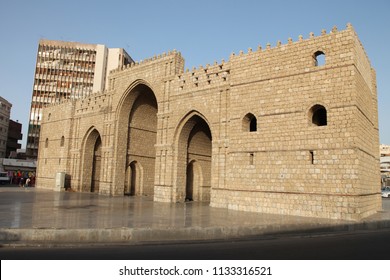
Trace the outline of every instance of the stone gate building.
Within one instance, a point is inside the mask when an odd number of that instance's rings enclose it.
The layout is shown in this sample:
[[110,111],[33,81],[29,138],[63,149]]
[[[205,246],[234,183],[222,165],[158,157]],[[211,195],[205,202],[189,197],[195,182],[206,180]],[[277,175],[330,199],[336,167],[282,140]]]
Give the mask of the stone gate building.
[[290,38],[287,43],[255,50],[230,56],[229,60],[191,70],[184,70],[184,60],[179,52],[173,51],[111,72],[108,90],[82,99],[49,106],[43,110],[37,174],[37,188],[54,189],[56,172],[66,172],[66,187],[79,192],[94,192],[106,195],[148,195],[161,202],[207,201],[211,206],[248,211],[341,219],[360,219],[381,210],[378,140],[377,98],[375,73],[352,26],[348,25],[345,30],[339,31],[335,28],[316,37],[311,33],[308,39],[299,38],[295,43]]

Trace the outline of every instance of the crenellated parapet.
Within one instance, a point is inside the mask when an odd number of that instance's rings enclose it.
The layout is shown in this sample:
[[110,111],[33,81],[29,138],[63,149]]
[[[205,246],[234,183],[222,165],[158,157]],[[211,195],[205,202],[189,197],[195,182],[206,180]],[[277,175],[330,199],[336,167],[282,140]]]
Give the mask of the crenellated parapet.
[[79,100],[80,101],[76,103],[76,113],[82,113],[86,112],[91,111],[91,112],[104,110],[108,105],[109,103],[109,95],[107,91],[103,91],[105,92],[99,92],[92,94],[89,96],[83,99]]
[[[339,31],[335,25],[329,33],[323,28],[319,35],[315,36],[314,32],[310,32],[307,38],[301,35],[295,40],[288,38],[286,43],[279,41],[273,46],[269,42],[263,48],[260,44],[256,49],[248,48],[247,53],[241,50],[238,54],[232,53],[227,61],[216,62],[206,65],[184,70],[184,60],[179,51],[173,50],[121,67],[110,72],[109,85],[106,91],[91,94],[81,99],[77,106],[77,110],[83,112],[97,108],[101,108],[106,102],[108,94],[115,89],[116,78],[126,79],[133,73],[154,73],[158,71],[161,77],[173,76],[172,90],[177,94],[198,91],[215,87],[231,86],[242,82],[255,76],[259,79],[268,79],[274,76],[290,75],[295,72],[305,72],[316,71],[315,52],[326,54],[326,67],[333,67],[353,61],[353,54],[347,49],[335,52],[333,45],[342,40],[346,41],[339,44],[344,46],[355,37],[361,47],[361,53],[367,56],[351,24],[347,24],[346,29]],[[367,63],[358,62],[364,67],[370,64],[367,58]],[[65,100],[58,103],[75,102],[75,100]],[[100,104],[97,100],[102,100],[102,104]],[[241,69],[236,72],[237,66]],[[298,57],[302,54],[306,57]],[[345,35],[349,32],[351,36]],[[306,48],[308,53],[304,54]],[[57,104],[48,106],[57,106]],[[180,65],[172,65],[174,63]]]
[[114,70],[110,71],[110,75],[113,74],[128,70],[129,69],[136,69],[139,67],[146,66],[150,65],[154,63],[159,63],[162,61],[161,60],[173,58],[171,57],[174,56],[181,57],[181,53],[176,50],[172,50],[172,51],[165,52],[162,54],[156,55],[150,58],[134,62],[118,68]]
[[233,52],[230,56],[230,60],[244,55],[251,55],[273,50],[285,47],[295,43],[306,42],[313,39],[320,38],[324,36],[330,35],[345,31],[350,31],[354,32],[353,26],[349,23],[348,23],[345,30],[341,31],[340,32],[336,26],[335,25],[329,33],[324,29],[321,30],[321,34],[319,36],[315,36],[314,32],[310,32],[308,37],[306,40],[303,35],[299,35],[297,41],[294,41],[291,37],[287,39],[287,44],[283,44],[282,41],[278,40],[273,48],[272,45],[269,41],[264,49],[260,44],[255,51],[251,48],[248,48],[248,50],[246,53],[242,50],[239,51],[238,55]]
[[175,82],[177,86],[176,87],[179,93],[187,91],[195,91],[200,89],[213,87],[218,86],[228,85],[229,81],[230,73],[230,63],[222,60],[219,64],[216,60],[213,65],[208,64],[205,66],[200,66],[197,68],[194,67],[192,70],[187,69],[183,74],[177,75]]

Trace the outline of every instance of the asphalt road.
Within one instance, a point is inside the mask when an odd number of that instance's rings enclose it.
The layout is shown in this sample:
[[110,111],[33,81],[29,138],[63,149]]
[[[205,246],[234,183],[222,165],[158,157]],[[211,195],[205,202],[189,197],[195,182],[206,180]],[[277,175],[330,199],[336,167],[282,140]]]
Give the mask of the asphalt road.
[[329,234],[317,234],[301,236],[297,235],[263,236],[256,238],[199,242],[189,242],[154,244],[124,245],[53,247],[0,247],[0,256],[1,260],[14,259],[69,259],[74,260],[91,259],[111,259],[118,260],[122,259],[155,260],[179,259],[188,260],[221,259],[219,260],[239,259],[305,260],[309,259],[318,260],[336,260],[340,259],[357,260],[369,260],[390,259],[390,229],[383,230],[350,232]]

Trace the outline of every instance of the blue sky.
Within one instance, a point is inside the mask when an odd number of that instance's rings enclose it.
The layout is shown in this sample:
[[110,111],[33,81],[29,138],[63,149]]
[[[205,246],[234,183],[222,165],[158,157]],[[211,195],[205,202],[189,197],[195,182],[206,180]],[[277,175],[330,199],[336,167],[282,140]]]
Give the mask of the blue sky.
[[345,28],[348,22],[352,23],[377,73],[380,131],[380,142],[386,144],[390,144],[390,131],[389,127],[390,111],[390,0],[350,0],[305,1],[279,0],[269,1],[242,0],[238,1],[222,0],[165,0],[161,1],[143,0],[112,0],[108,1],[72,0],[63,1],[25,0],[0,0],[0,95],[13,103],[11,118],[22,123],[24,136],[22,143],[25,147],[37,48],[39,39],[63,40],[105,45],[114,48],[118,47],[123,48],[137,61],[174,49],[180,50],[186,61],[186,68],[196,67],[224,59],[228,60],[230,53],[251,48],[256,49],[258,45],[266,46],[269,41],[273,47],[279,39],[283,44],[290,37],[297,41],[299,34],[307,38],[311,32],[318,36],[323,28],[329,32],[335,25],[340,30]]

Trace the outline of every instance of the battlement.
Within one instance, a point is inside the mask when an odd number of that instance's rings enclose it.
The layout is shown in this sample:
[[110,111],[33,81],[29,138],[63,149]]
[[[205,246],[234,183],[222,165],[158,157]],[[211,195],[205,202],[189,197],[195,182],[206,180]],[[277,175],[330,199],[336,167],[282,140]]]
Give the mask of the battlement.
[[213,65],[207,64],[205,67],[201,66],[198,68],[194,68],[190,71],[188,68],[183,74],[177,75],[178,89],[181,90],[187,90],[189,89],[194,90],[198,87],[221,85],[229,82],[230,70],[230,63],[222,60],[219,64],[216,60]]
[[173,56],[177,56],[181,58],[181,53],[176,50],[172,50],[167,52],[162,53],[164,54],[154,55],[153,57],[138,61],[132,63],[118,68],[111,71],[110,70],[110,75],[124,71],[128,69],[133,69],[138,67],[139,66],[143,66],[157,62],[159,62],[163,59],[170,58]]
[[310,32],[308,38],[306,39],[305,40],[303,35],[299,35],[297,41],[294,41],[291,37],[287,39],[287,44],[283,44],[281,41],[277,41],[276,45],[273,48],[270,42],[267,43],[265,48],[263,48],[260,44],[255,51],[251,48],[248,48],[248,50],[246,54],[242,49],[237,56],[234,52],[230,55],[230,59],[231,59],[245,55],[248,55],[266,51],[276,49],[296,43],[298,43],[310,40],[324,36],[343,32],[347,31],[348,32],[355,32],[352,25],[348,23],[345,30],[338,31],[337,25],[336,27],[335,25],[329,33],[324,29],[321,30],[321,34],[319,36],[315,36],[314,32]]
[[93,111],[94,110],[100,110],[100,109],[105,107],[107,103],[108,98],[107,94],[107,90],[103,92],[97,92],[93,94],[92,94],[85,98],[80,100],[80,102],[76,103],[76,111],[77,113],[81,113],[89,110]]
[[76,98],[62,99],[55,103],[49,103],[44,106],[44,108],[48,108],[62,106],[60,105],[71,103],[75,103],[79,101],[80,101],[82,105],[87,100],[95,100],[103,98],[106,96],[108,91],[99,91],[87,95],[82,98]]
[[[264,79],[272,77],[276,75],[283,76],[283,72],[290,74],[294,71],[309,71],[309,67],[315,66],[313,58],[314,51],[324,52],[329,58],[326,48],[328,43],[334,43],[342,39],[349,40],[355,37],[361,47],[362,53],[368,60],[362,67],[368,68],[369,62],[367,56],[351,24],[347,24],[346,29],[339,31],[335,25],[329,33],[324,29],[321,31],[320,35],[316,36],[311,31],[306,39],[301,34],[295,42],[292,38],[287,38],[287,43],[284,44],[278,40],[275,46],[271,46],[271,43],[267,43],[264,49],[260,44],[255,51],[250,47],[246,53],[241,50],[238,54],[232,53],[227,61],[223,60],[210,65],[195,67],[191,70],[187,68],[183,73],[184,61],[179,51],[173,50],[136,62],[127,65],[114,70],[110,71],[110,79],[108,91],[93,93],[79,100],[88,100],[109,92],[114,89],[114,84],[113,80],[119,75],[123,77],[126,76],[128,71],[134,72],[141,68],[163,63],[177,57],[180,64],[175,66],[176,72],[169,72],[168,75],[175,74],[174,85],[175,91],[179,93],[183,91],[194,91],[215,86],[231,85],[240,82],[244,79],[250,78],[251,75],[242,63],[246,64],[247,69],[251,68],[257,77],[261,77]],[[306,56],[307,60],[312,60],[313,62],[307,61],[299,65],[300,61],[289,61],[296,59],[296,48],[302,49],[301,43],[306,48],[313,48],[313,53]],[[342,61],[352,60],[352,53],[340,54],[336,53],[335,64],[341,64],[336,59],[340,60],[340,56],[343,56]],[[240,68],[244,69],[244,73],[235,73],[235,80],[231,80],[231,72],[239,62]],[[282,59],[275,59],[285,54],[289,50],[289,57],[284,57],[285,61]],[[49,106],[53,106],[76,100],[65,100]],[[332,59],[328,59],[327,64],[332,63]],[[154,71],[155,69],[144,70],[142,71]],[[317,40],[319,48],[315,46]],[[368,85],[370,80],[366,78]],[[324,44],[322,40],[328,41]],[[351,35],[345,34],[353,32]],[[290,53],[294,53],[293,57]]]
[[[294,47],[296,45],[301,49],[302,47],[298,45],[303,43],[306,48],[311,47],[315,50],[320,52],[324,51],[328,58],[328,53],[322,46],[328,47],[320,41],[318,49],[315,47],[314,42],[323,39],[327,39],[332,43],[343,37],[350,39],[355,38],[361,48],[360,53],[367,58],[366,63],[362,63],[360,58],[359,63],[366,69],[370,64],[364,49],[351,24],[348,23],[345,30],[339,31],[335,25],[329,33],[325,29],[321,30],[320,35],[316,36],[311,31],[306,39],[301,35],[298,36],[298,40],[294,41],[291,37],[287,39],[287,43],[283,44],[281,41],[277,41],[276,45],[272,47],[271,43],[267,43],[264,49],[260,44],[255,51],[250,47],[247,52],[241,50],[237,55],[233,52],[230,56],[228,61],[223,60],[220,62],[215,61],[212,65],[201,66],[190,69],[178,70],[174,73],[168,72],[176,75],[175,81],[175,87],[178,92],[206,88],[216,86],[222,86],[237,82],[231,80],[231,70],[235,64],[247,61],[247,67],[256,64],[256,75],[264,78],[271,77],[276,74],[281,76],[283,71],[291,73],[294,68],[298,71],[309,71],[310,64],[306,63],[306,67],[302,69],[301,65],[286,65],[273,57],[269,60],[268,55],[273,56],[275,52],[284,52],[288,50],[295,52]],[[125,76],[127,71],[135,71],[141,67],[150,66],[157,63],[163,63],[164,60],[170,60],[174,57],[178,57],[181,64],[178,68],[184,65],[184,60],[181,55],[177,50],[172,50],[155,56],[129,64],[114,70],[110,71],[110,81],[108,91],[93,93],[79,100],[90,99],[113,90],[112,82],[118,75]],[[337,55],[339,60],[341,55],[343,61],[352,60],[352,53]],[[55,106],[69,102],[73,102],[76,100],[64,100],[58,103],[48,105]],[[243,76],[248,77],[248,73],[244,73],[237,78],[239,82]],[[369,84],[369,77],[365,77],[368,84]],[[352,32],[351,36],[344,34]],[[332,63],[332,58],[327,63]],[[310,56],[305,58],[312,59]],[[328,36],[337,36],[335,37],[327,37]],[[286,58],[291,60],[291,57]],[[314,65],[314,59],[312,64]]]

